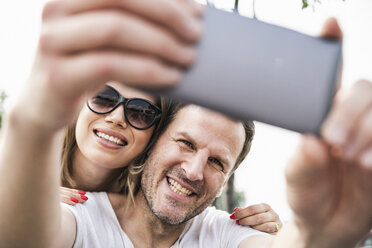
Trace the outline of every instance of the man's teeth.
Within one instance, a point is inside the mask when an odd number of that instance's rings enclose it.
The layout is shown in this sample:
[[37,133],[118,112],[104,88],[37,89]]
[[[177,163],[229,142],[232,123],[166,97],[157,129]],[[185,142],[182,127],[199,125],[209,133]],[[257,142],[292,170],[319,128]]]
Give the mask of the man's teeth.
[[124,142],[120,139],[109,135],[104,133],[100,132],[97,131],[96,133],[99,137],[104,139],[112,143],[119,145],[124,145]]
[[191,195],[192,193],[193,192],[183,187],[178,183],[172,179],[170,178],[168,178],[168,182],[171,189],[176,193],[180,195],[187,196]]

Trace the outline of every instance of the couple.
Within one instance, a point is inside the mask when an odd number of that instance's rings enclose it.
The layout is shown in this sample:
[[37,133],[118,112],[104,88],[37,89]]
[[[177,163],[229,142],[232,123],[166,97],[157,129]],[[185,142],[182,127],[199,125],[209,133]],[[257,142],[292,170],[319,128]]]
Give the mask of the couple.
[[[227,213],[208,207],[222,190],[229,177],[243,159],[249,149],[253,134],[253,123],[244,124],[227,118],[222,115],[194,106],[187,106],[181,107],[175,106],[174,112],[170,114],[172,120],[148,153],[148,157],[143,165],[141,174],[137,174],[138,178],[132,205],[130,195],[121,193],[87,193],[89,200],[82,205],[68,206],[70,210],[62,209],[62,223],[60,235],[54,239],[61,242],[62,247],[94,247],[206,247],[210,246],[237,247],[244,238],[260,239],[259,232],[247,227],[240,226],[230,219]],[[113,157],[106,156],[111,161]]]
[[[65,186],[73,186],[87,190],[95,190],[116,192],[120,194],[109,194],[109,201],[106,193],[96,194],[88,194],[74,197],[78,199],[84,197],[90,199],[84,205],[68,206],[71,211],[62,211],[63,223],[69,223],[61,230],[69,230],[68,234],[61,231],[60,237],[66,247],[72,246],[75,242],[75,247],[103,247],[108,244],[113,247],[130,246],[131,239],[136,247],[149,247],[154,243],[150,243],[144,238],[138,239],[138,237],[151,237],[151,230],[158,230],[145,218],[140,222],[140,216],[151,213],[148,206],[139,199],[143,198],[141,190],[148,190],[148,184],[143,185],[139,182],[143,174],[139,174],[151,160],[143,158],[152,152],[148,149],[142,152],[146,143],[154,143],[149,141],[163,132],[167,133],[174,125],[181,129],[181,124],[172,124],[191,122],[183,128],[186,135],[192,123],[198,127],[195,117],[200,112],[209,119],[214,117],[206,111],[193,111],[196,107],[188,106],[182,108],[191,109],[187,117],[179,118],[178,112],[179,106],[162,99],[157,100],[146,94],[122,85],[116,82],[110,82],[102,90],[89,100],[80,112],[76,123],[65,138],[64,152],[62,156],[64,161],[71,161],[69,165],[63,163],[62,172],[63,178],[69,178],[70,183],[63,180]],[[174,175],[167,178],[168,188],[174,191],[188,209],[187,220],[200,212],[194,213],[197,205],[203,204],[197,209],[204,209],[212,202],[217,194],[213,191],[200,192],[203,187],[199,185],[202,181],[211,184],[208,188],[222,190],[221,178],[224,186],[227,182],[227,178],[234,171],[226,165],[226,161],[210,156],[209,161],[205,161],[211,168],[204,173],[202,167],[191,168],[187,163],[180,168],[179,179]],[[176,143],[178,148],[184,148],[180,153],[172,152],[166,147],[159,148],[155,155],[159,155],[161,151],[180,159],[185,151],[190,151],[187,138],[192,136],[190,134],[185,137],[178,137]],[[244,147],[236,149],[241,153],[238,159],[237,166],[248,152],[253,136],[253,122],[245,124],[247,135],[243,134],[237,137],[248,137],[244,141]],[[276,228],[271,216],[276,216],[268,209],[264,209],[257,213],[266,223],[251,223],[263,227],[267,226],[269,232],[275,232]],[[225,221],[238,237],[244,237],[238,230],[246,234],[255,233],[249,228],[241,228],[224,213]],[[110,183],[111,175],[103,175],[108,171],[113,175],[120,170],[127,172],[123,187],[114,183]],[[134,228],[133,223],[141,223],[139,230],[143,230],[147,227],[149,233],[141,235],[138,230],[129,238],[121,230],[121,225],[125,231]],[[216,172],[220,180],[219,184],[209,180]],[[183,237],[181,246],[195,246],[195,244],[185,243],[187,239]],[[247,210],[242,208],[234,214],[242,216]],[[167,213],[177,213],[181,211],[176,208],[167,210]],[[174,241],[166,244],[166,238],[161,238],[168,248]],[[155,171],[160,170],[160,165],[150,168]],[[256,205],[249,208],[263,208],[265,205]],[[171,231],[167,228],[167,235],[171,238]],[[208,137],[199,137],[198,140],[207,140]],[[117,237],[108,242],[107,237]],[[117,221],[115,216],[124,216]],[[76,143],[75,147],[66,143]],[[207,236],[204,240],[211,244]],[[251,214],[250,219],[258,218]],[[208,223],[205,221],[199,221],[195,223]],[[217,211],[210,211],[209,216]],[[72,232],[77,224],[77,231]],[[67,197],[66,202],[72,204]],[[185,220],[179,220],[175,222],[185,222]],[[69,166],[72,173],[68,173]],[[159,202],[166,203],[164,199]],[[123,169],[123,165],[129,165]],[[155,195],[154,191],[149,195]],[[168,129],[162,130],[169,125]],[[246,218],[244,222],[250,221]],[[107,229],[111,231],[106,234]],[[137,173],[132,172],[136,169]]]
[[[89,194],[89,201],[70,210],[59,205],[59,166],[63,127],[73,123],[88,98],[96,94],[107,81],[113,80],[139,86],[169,86],[178,81],[184,67],[190,65],[196,57],[193,44],[201,34],[200,17],[202,13],[200,6],[191,1],[177,0],[139,1],[63,0],[47,3],[43,13],[43,32],[31,75],[21,97],[10,112],[5,123],[0,158],[0,193],[1,199],[0,237],[1,247],[51,247],[81,245],[93,246],[95,231],[103,229],[108,233],[99,237],[108,240],[105,246],[115,246],[114,239],[123,239],[137,247],[148,246],[166,247],[191,242],[207,242],[207,247],[214,246],[210,237],[220,245],[225,242],[245,247],[352,247],[371,227],[371,168],[370,126],[372,86],[370,82],[360,82],[348,93],[337,99],[323,127],[321,138],[306,136],[287,167],[288,199],[295,216],[275,237],[260,234],[248,228],[235,225],[220,212],[205,207],[219,192],[236,163],[247,138],[243,123],[195,106],[186,106],[175,112],[175,116],[153,147],[144,154],[145,163],[140,182],[142,189],[134,194],[134,203],[129,207],[123,203],[131,200],[123,194]],[[127,137],[114,140],[95,131],[94,135],[104,137],[107,146],[121,145],[132,140]],[[333,35],[339,31],[334,23],[328,23],[325,33]],[[124,114],[121,104],[112,114]],[[106,154],[98,154],[96,159],[105,159]],[[96,223],[89,226],[89,220]],[[120,232],[110,237],[114,231]],[[100,217],[94,215],[98,210]],[[148,99],[156,103],[156,99]]]

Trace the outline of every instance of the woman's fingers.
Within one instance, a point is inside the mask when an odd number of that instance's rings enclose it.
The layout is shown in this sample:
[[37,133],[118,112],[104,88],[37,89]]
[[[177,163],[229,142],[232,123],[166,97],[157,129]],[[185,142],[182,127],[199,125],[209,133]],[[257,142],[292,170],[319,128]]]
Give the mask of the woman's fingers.
[[277,216],[275,216],[273,212],[264,212],[262,213],[257,214],[250,216],[244,217],[239,219],[239,223],[240,225],[251,226],[261,225],[262,224],[275,221],[277,220]]
[[278,222],[267,222],[267,223],[256,225],[251,227],[253,228],[260,231],[269,233],[274,234],[278,232],[280,230],[281,226]]
[[251,205],[245,208],[240,208],[235,210],[235,217],[239,219],[243,218],[244,217],[255,215],[261,213],[267,212],[267,211],[271,210],[271,208],[268,204],[264,203],[260,203],[262,204],[257,204]]
[[[100,51],[85,53],[55,60],[56,66],[48,72],[51,73],[50,78],[53,78],[54,85],[62,87],[61,91],[72,89],[77,93],[97,88],[102,82],[113,81],[125,82],[126,84],[134,86],[151,86],[156,85],[164,87],[172,85],[180,80],[182,73],[179,68],[169,65],[164,62],[153,57],[124,52],[109,50],[102,50]],[[72,94],[68,92],[66,94]]]
[[60,197],[60,201],[66,204],[74,206],[75,204],[79,203],[79,200],[73,197],[70,197],[65,195],[61,195]]
[[138,16],[126,12],[122,12],[115,10],[105,10],[103,11],[89,12],[67,18],[53,22],[45,27],[40,42],[40,49],[47,53],[66,54],[75,54],[81,52],[87,52],[94,49],[113,49],[136,52],[144,54],[156,56],[170,62],[178,64],[182,66],[188,66],[194,61],[196,54],[195,47],[182,41],[166,29],[160,26],[152,24]]
[[83,203],[89,199],[87,198],[89,197],[85,196],[85,192],[80,190],[72,189],[64,187],[60,187],[60,198],[61,202],[71,205],[75,205],[77,203]]
[[258,230],[267,232],[272,233],[278,231],[282,224],[278,215],[268,204],[263,203],[249,206],[245,208],[237,208],[231,216],[231,218],[235,219],[239,225],[250,226]]
[[[57,0],[46,4],[43,13],[43,26],[38,49],[32,73],[29,78],[31,90],[37,87],[36,93],[40,95],[40,89],[46,89],[44,98],[40,97],[41,112],[45,113],[46,125],[55,128],[70,122],[76,115],[76,107],[81,105],[84,95],[89,94],[98,89],[105,82],[114,80],[138,87],[168,87],[173,86],[180,81],[184,68],[195,60],[196,48],[192,46],[201,34],[200,6],[190,0],[91,0]],[[45,110],[45,103],[54,98],[55,104],[46,106],[50,111]],[[53,122],[56,116],[60,116],[64,121]]]
[[59,0],[48,3],[45,7],[43,13],[43,20],[52,20],[67,16],[76,15],[80,13],[105,9],[115,9],[119,11],[126,11],[131,12],[151,21],[155,21],[166,28],[171,30],[182,38],[191,41],[195,41],[201,35],[201,29],[199,17],[202,12],[202,7],[193,1],[167,0],[159,0],[155,1],[151,0],[108,0],[104,1],[100,0],[81,0],[77,1],[71,0]]

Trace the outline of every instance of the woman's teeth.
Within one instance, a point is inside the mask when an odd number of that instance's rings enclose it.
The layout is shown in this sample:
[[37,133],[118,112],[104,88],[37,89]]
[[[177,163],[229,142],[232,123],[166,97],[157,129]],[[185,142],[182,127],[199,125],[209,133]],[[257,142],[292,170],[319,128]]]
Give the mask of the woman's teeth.
[[168,183],[171,189],[176,193],[180,195],[187,196],[191,195],[192,193],[193,192],[183,187],[178,183],[172,179],[170,178],[168,178]]
[[109,135],[98,131],[96,133],[97,136],[110,142],[115,144],[123,146],[127,142],[125,142],[120,139]]

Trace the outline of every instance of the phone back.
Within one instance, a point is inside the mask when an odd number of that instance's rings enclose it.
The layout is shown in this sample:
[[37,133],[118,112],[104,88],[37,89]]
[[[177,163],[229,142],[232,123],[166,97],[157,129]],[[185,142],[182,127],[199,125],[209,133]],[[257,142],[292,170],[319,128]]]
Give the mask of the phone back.
[[326,116],[331,104],[336,85],[340,75],[342,43],[309,36],[295,31],[240,16],[235,13],[230,13],[207,7],[204,18],[204,33],[198,45],[198,57],[196,63],[188,69],[178,87],[161,93],[167,96],[191,103],[202,105],[225,113],[235,118],[250,120],[255,120],[291,130],[306,133],[318,133],[322,122]]

